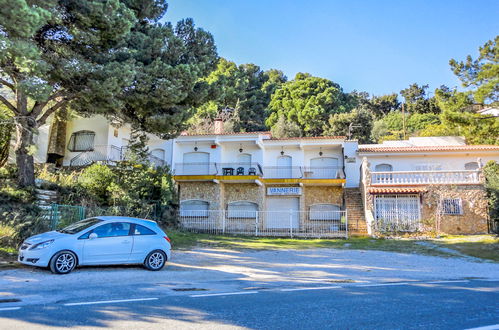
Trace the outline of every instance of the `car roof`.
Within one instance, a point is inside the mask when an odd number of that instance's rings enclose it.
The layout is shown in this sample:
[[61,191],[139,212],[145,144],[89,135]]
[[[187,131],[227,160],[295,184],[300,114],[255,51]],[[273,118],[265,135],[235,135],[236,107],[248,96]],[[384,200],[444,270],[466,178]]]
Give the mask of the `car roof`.
[[104,221],[122,221],[148,225],[157,225],[156,221],[131,217],[121,216],[96,216],[91,218],[96,218],[101,220]]

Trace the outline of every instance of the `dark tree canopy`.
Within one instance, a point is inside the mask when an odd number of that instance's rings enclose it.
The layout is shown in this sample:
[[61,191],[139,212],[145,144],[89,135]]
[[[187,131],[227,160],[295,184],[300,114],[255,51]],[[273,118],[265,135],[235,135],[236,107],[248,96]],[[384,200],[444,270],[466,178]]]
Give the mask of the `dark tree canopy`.
[[453,71],[462,83],[463,87],[471,88],[475,101],[481,103],[488,102],[492,103],[499,102],[499,35],[492,40],[487,41],[484,45],[479,48],[479,54],[478,58],[474,60],[469,54],[465,61],[458,61],[451,59],[449,63]]
[[440,110],[435,101],[434,97],[430,98],[427,97],[426,92],[429,86],[425,85],[419,86],[418,84],[414,83],[407,88],[400,91],[401,96],[403,97],[405,101],[406,111],[410,113],[439,113]]
[[237,66],[235,63],[222,58],[218,61],[217,69],[212,72],[204,81],[210,86],[210,100],[198,107],[196,115],[191,122],[191,130],[198,132],[210,129],[210,126],[200,125],[204,122],[212,122],[224,109],[233,112],[233,116],[228,117],[228,124],[230,124],[230,130],[237,132],[245,132],[265,130],[265,121],[271,96],[279,86],[287,80],[282,71],[274,70],[263,71],[259,66],[252,64],[244,64]]
[[0,101],[15,117],[18,135],[16,149],[17,164],[20,170],[20,185],[31,185],[34,181],[33,158],[27,150],[33,145],[33,133],[57,110],[68,107],[82,115],[100,114],[119,121],[128,122],[140,129],[166,137],[172,137],[185,127],[185,121],[193,114],[193,108],[202,102],[205,95],[205,85],[199,80],[211,71],[217,59],[213,38],[208,32],[195,28],[192,19],[184,20],[175,25],[157,23],[168,7],[164,0],[49,0],[45,1],[23,0],[0,0],[0,87],[6,87],[14,97],[14,102],[0,95]]
[[278,122],[280,117],[284,117],[287,121],[294,122],[301,130],[303,136],[318,136],[323,135],[325,127],[330,115],[337,113],[342,113],[350,111],[356,103],[355,98],[343,92],[342,88],[337,84],[327,79],[311,76],[310,74],[298,73],[294,79],[283,84],[273,95],[269,106],[270,112],[266,122],[267,126],[272,127]]

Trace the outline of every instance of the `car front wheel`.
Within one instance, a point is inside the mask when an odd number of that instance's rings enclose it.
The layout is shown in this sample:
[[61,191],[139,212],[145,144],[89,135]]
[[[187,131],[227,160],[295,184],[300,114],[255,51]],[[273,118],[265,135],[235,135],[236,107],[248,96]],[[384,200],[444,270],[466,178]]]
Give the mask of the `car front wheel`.
[[60,251],[54,255],[50,261],[49,266],[52,273],[57,274],[67,274],[71,272],[75,268],[77,264],[77,257],[73,252],[69,251]]
[[155,250],[151,252],[150,252],[146,258],[144,262],[144,266],[149,270],[156,271],[161,270],[164,266],[166,262],[167,257],[165,253],[163,251],[159,250]]

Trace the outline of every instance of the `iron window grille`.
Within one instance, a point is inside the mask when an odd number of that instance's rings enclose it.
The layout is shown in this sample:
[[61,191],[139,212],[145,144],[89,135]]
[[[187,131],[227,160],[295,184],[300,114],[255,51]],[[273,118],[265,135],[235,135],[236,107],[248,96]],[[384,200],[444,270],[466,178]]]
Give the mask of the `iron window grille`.
[[68,150],[72,152],[76,152],[93,151],[94,147],[95,132],[89,131],[80,131],[72,133],[68,146]]
[[456,198],[452,199],[443,199],[442,204],[442,214],[447,215],[462,215],[463,213],[462,204],[462,200],[459,198]]

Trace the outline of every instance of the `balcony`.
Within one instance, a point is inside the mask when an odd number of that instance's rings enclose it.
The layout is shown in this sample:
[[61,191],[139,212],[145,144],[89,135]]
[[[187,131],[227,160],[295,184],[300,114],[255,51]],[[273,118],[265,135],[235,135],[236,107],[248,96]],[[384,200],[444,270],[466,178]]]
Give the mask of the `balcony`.
[[113,163],[121,160],[121,148],[111,145],[95,145],[92,149],[82,152],[77,155],[70,160],[70,166],[86,166],[96,162]]
[[175,165],[174,174],[177,176],[212,176],[217,175],[218,172],[216,163],[213,162],[209,163],[203,163],[176,163]]
[[345,182],[345,175],[341,167],[311,167],[289,166],[262,167],[257,163],[176,163],[174,174],[176,177],[177,181],[216,180],[231,182],[255,181],[256,180],[279,184],[286,183],[309,183],[340,184]]
[[[108,164],[114,164],[121,161],[130,160],[131,158],[131,154],[126,146],[121,148],[113,145],[95,145],[93,148],[82,152],[77,155],[70,160],[70,166],[87,166],[97,162]],[[156,167],[164,166],[166,163],[165,161],[151,154],[147,154],[147,161],[152,165]]]
[[442,170],[438,171],[403,171],[371,172],[371,186],[394,185],[416,185],[439,184],[480,184],[480,171],[472,170],[455,170],[445,171]]

